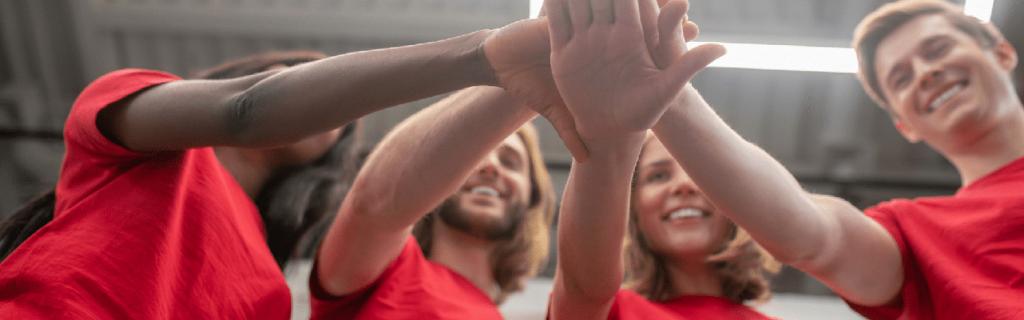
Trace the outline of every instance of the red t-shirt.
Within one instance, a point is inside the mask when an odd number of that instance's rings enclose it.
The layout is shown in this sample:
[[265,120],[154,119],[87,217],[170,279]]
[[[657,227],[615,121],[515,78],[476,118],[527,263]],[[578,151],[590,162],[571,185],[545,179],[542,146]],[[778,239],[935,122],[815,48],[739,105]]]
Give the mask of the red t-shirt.
[[636,320],[659,319],[689,319],[744,320],[773,319],[758,312],[742,304],[737,303],[725,298],[712,296],[683,296],[664,301],[652,301],[631,290],[621,289],[616,295],[608,316],[608,320]]
[[866,211],[868,215],[886,228],[898,244],[902,257],[905,278],[900,296],[892,305],[880,307],[851,306],[865,317],[877,319],[1024,319],[1024,158],[1021,158],[963,188],[952,196],[918,198],[914,200],[896,200],[883,203]]
[[261,220],[255,206],[230,174],[220,164],[211,148],[198,148],[181,151],[147,153],[133,152],[112,142],[99,132],[96,123],[97,112],[113,103],[149,87],[180,79],[173,75],[149,70],[128,69],[107,74],[89,85],[74,103],[64,129],[66,152],[56,190],[57,201],[53,220],[28,239],[0,264],[0,317],[12,319],[52,318],[57,319],[287,319],[290,315],[290,294],[284,278],[266,244]]
[[410,236],[400,254],[374,282],[356,292],[342,296],[333,296],[326,292],[320,284],[315,266],[310,278],[312,319],[356,319],[360,320],[379,319],[393,320],[412,319],[421,320],[432,319],[459,319],[474,320],[503,319],[495,303],[482,291],[464,277],[443,265],[430,261],[424,257],[420,247],[414,238]]

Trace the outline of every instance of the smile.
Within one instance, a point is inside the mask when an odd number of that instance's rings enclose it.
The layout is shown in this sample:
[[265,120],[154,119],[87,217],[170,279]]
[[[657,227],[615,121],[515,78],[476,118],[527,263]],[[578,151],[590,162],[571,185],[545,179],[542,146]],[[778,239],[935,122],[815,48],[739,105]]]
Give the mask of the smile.
[[671,212],[662,219],[665,221],[671,221],[685,219],[703,218],[709,214],[706,211],[694,208],[682,208]]
[[482,195],[495,197],[499,197],[499,192],[495,189],[491,187],[487,186],[476,186],[471,189],[470,192],[472,194]]
[[925,112],[930,114],[942,106],[948,101],[963,90],[966,86],[966,81],[955,84],[950,87],[943,92],[930,103],[929,102],[928,106]]

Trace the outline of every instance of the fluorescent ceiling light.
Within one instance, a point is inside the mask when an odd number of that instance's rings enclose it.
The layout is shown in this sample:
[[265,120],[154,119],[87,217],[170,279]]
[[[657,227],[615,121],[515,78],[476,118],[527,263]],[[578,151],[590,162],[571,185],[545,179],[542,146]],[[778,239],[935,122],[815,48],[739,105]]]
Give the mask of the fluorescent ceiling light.
[[986,22],[990,20],[993,12],[994,0],[966,0],[964,6],[964,10],[965,14],[976,17],[981,20]]
[[543,5],[543,0],[530,0],[529,3],[529,17],[531,18],[535,18],[539,16],[539,13]]
[[[711,67],[770,70],[817,72],[840,73],[856,73],[858,68],[856,56],[851,48],[756,44],[746,43],[720,43],[726,47],[728,53],[711,64]],[[965,13],[976,17],[984,21],[990,20],[993,8],[994,0],[965,0]],[[537,17],[544,0],[530,0],[530,17]],[[693,41],[689,47],[694,47],[702,43]]]
[[[710,67],[796,71],[842,73],[856,73],[858,68],[856,56],[852,49],[835,47],[819,47],[784,45],[775,45],[740,43],[720,43],[727,48],[727,54],[712,63]],[[701,42],[690,42],[689,47],[693,48],[701,44]]]

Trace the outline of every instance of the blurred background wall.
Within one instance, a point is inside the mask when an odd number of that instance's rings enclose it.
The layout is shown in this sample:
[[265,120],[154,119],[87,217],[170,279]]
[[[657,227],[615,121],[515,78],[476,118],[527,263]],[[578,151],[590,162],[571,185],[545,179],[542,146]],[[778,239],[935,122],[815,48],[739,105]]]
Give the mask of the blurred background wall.
[[[6,216],[30,197],[54,186],[63,152],[61,129],[76,94],[93,78],[117,68],[132,67],[160,69],[184,76],[229,59],[263,51],[285,49],[312,49],[334,54],[436,40],[484,28],[494,28],[527,16],[530,4],[527,0],[0,0],[0,217]],[[871,103],[852,74],[712,68],[699,75],[693,83],[733,128],[783,162],[810,191],[838,195],[863,208],[889,198],[952,193],[959,185],[957,174],[948,163],[925,146],[907,144],[894,130],[887,115]],[[855,24],[866,14],[887,0],[691,0],[690,17],[702,26],[701,41],[715,41],[848,47]],[[776,291],[802,300],[782,307],[780,314],[798,314],[821,304],[840,309],[853,317],[819,282],[789,268],[775,279]],[[435,97],[372,114],[364,121],[368,148],[373,146],[394,124],[440,98]],[[546,122],[538,119],[545,154],[558,190],[562,190],[570,163],[569,155]],[[1011,18],[1024,11],[1024,1],[996,0],[992,19],[1018,48],[1024,48],[1024,20]],[[529,297],[511,301],[509,305],[533,308],[547,300],[543,278]],[[1024,68],[1018,68],[1015,77],[1020,85]],[[554,260],[543,276],[551,277]]]

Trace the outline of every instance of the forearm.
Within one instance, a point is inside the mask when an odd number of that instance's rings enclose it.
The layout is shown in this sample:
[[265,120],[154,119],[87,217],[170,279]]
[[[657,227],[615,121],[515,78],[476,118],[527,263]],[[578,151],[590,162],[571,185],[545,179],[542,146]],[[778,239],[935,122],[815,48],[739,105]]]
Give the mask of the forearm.
[[724,122],[692,87],[688,87],[653,129],[670,152],[718,208],[731,219],[750,233],[756,240],[776,257],[784,262],[794,262],[814,255],[823,244],[828,242],[830,233],[827,227],[833,227],[826,215],[820,214],[811,200],[793,176],[780,164],[763,150],[743,139]]
[[571,315],[579,315],[585,309],[595,311],[605,310],[620,287],[623,275],[622,248],[624,236],[628,221],[630,190],[630,183],[643,140],[643,133],[611,143],[600,143],[588,142],[592,157],[586,162],[573,164],[563,197],[558,228],[558,274],[555,292],[553,313],[559,320]]
[[306,136],[342,126],[364,115],[392,106],[471,86],[494,84],[493,74],[481,48],[483,41],[491,31],[481,31],[430,43],[344,54],[290,68],[266,78],[240,93],[234,100],[234,114],[240,115],[234,128],[243,145],[277,145],[298,140]]
[[362,287],[375,280],[399,252],[413,225],[444,199],[455,192],[478,161],[516,129],[534,116],[532,112],[513,101],[500,88],[478,87],[467,89],[429,107],[409,118],[395,128],[378,146],[367,160],[346,197],[339,214],[325,237],[318,253],[320,266],[319,275],[324,288],[335,294],[345,294]]
[[356,181],[352,191],[358,193],[361,199],[373,199],[362,208],[370,215],[388,215],[379,219],[395,226],[410,225],[456,191],[479,162],[500,143],[526,122],[535,117],[535,113],[499,88],[489,87],[476,87],[461,91],[425,109],[406,120],[389,133],[370,156]]

